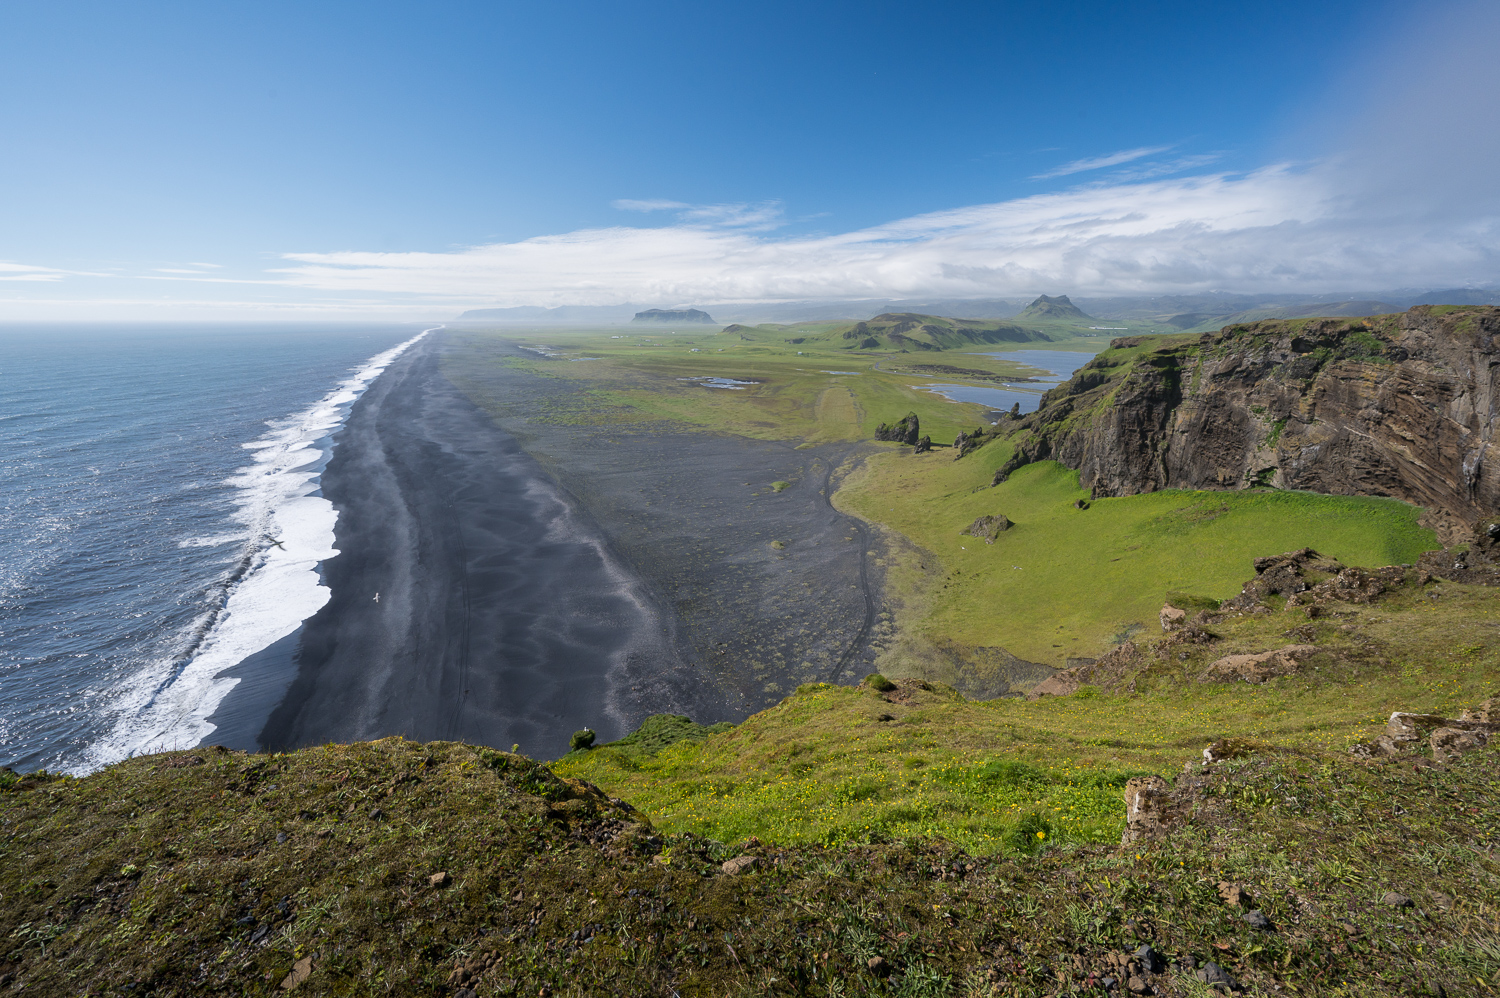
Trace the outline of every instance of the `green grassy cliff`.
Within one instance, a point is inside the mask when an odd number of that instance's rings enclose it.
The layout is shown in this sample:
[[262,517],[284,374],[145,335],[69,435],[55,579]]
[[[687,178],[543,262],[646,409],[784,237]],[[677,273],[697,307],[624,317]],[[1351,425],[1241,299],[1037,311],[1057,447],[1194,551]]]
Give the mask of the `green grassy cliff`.
[[[1304,568],[1295,600],[1261,584],[1234,604],[1187,600],[1191,621],[1090,673],[1097,684],[1033,701],[972,702],[932,682],[876,680],[857,689],[813,686],[732,729],[660,717],[623,742],[571,754],[552,767],[478,746],[385,741],[258,756],[210,748],[133,759],[80,779],[39,775],[0,777],[0,987],[41,994],[755,995],[979,996],[1102,993],[1105,978],[1168,995],[1208,995],[1213,979],[1264,994],[1372,995],[1477,994],[1500,985],[1500,867],[1493,858],[1500,757],[1489,747],[1447,756],[1419,745],[1365,762],[1346,749],[1376,733],[1392,706],[1449,715],[1492,695],[1500,649],[1500,589],[1436,581],[1416,571],[1355,574],[1322,561]],[[1308,650],[1263,683],[1229,682],[1215,662],[1291,642]],[[1160,774],[1152,827],[1128,823],[1122,784],[1140,774]],[[1211,740],[1222,760],[1188,768]]]

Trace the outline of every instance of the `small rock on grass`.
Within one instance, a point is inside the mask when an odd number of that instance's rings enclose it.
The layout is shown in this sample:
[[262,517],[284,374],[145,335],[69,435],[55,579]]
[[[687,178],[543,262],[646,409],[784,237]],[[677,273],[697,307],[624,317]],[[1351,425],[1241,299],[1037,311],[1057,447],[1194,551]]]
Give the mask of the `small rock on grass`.
[[1221,986],[1237,992],[1243,990],[1243,986],[1214,961],[1206,961],[1202,967],[1196,971],[1195,975],[1199,981],[1212,986]]
[[1257,930],[1269,930],[1273,927],[1270,919],[1261,911],[1257,909],[1248,912],[1242,916],[1242,920]]
[[1249,892],[1240,885],[1224,881],[1218,883],[1217,888],[1220,897],[1226,904],[1247,909],[1252,902]]
[[1407,908],[1413,906],[1413,902],[1411,898],[1398,892],[1391,891],[1384,894],[1381,900],[1381,904],[1398,908]]
[[1153,974],[1162,972],[1166,966],[1166,960],[1148,944],[1143,944],[1134,952],[1134,958],[1140,967],[1148,973]]
[[292,970],[280,984],[282,990],[291,990],[297,988],[310,976],[312,967],[312,957],[303,957],[295,962]]
[[742,855],[726,861],[721,865],[721,870],[724,874],[733,876],[748,872],[754,868],[758,862],[757,857],[749,855]]
[[867,962],[867,967],[870,972],[878,977],[885,977],[890,973],[891,969],[890,963],[880,956],[873,956]]
[[445,872],[439,872],[431,875],[428,879],[429,885],[435,887],[445,887],[452,883],[452,879],[449,873]]

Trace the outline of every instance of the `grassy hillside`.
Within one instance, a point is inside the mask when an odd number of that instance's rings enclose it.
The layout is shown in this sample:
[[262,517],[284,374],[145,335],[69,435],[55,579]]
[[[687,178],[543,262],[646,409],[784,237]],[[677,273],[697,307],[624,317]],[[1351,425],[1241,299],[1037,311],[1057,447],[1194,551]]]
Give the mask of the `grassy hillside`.
[[[1392,706],[1450,712],[1491,693],[1497,664],[1496,591],[1412,579],[1376,603],[1334,607],[1307,639],[1327,647],[1303,672],[1258,687],[1183,682],[1203,661],[1156,655],[1131,697],[1091,690],[1039,702],[970,703],[940,687],[903,683],[888,691],[813,687],[728,732],[669,721],[624,744],[569,756],[555,768],[598,777],[603,791],[521,757],[476,746],[394,740],[257,756],[210,748],[137,758],[82,779],[0,773],[0,986],[35,994],[229,995],[688,996],[816,995],[986,998],[1100,993],[1102,979],[1137,975],[1159,995],[1209,996],[1196,974],[1209,961],[1255,992],[1354,996],[1480,994],[1500,985],[1500,868],[1493,859],[1500,753],[1485,748],[1436,767],[1421,752],[1363,764],[1341,750]],[[1142,768],[1172,776],[1213,736],[1259,735],[1232,760],[1176,777],[1170,836],[1119,847],[1121,778]],[[1283,641],[1301,612],[1280,610],[1222,621],[1219,651]],[[1127,966],[1146,944],[1161,961]]]
[[[1316,624],[1299,612],[1239,615],[1209,627],[1216,640],[1203,644],[1171,642],[1157,624],[1136,638],[1144,650],[1158,639],[1167,641],[1160,653],[1146,652],[1131,673],[1134,696],[1087,689],[1074,696],[972,701],[942,684],[900,679],[892,692],[814,684],[778,705],[725,732],[679,730],[675,745],[622,743],[570,755],[559,762],[558,771],[590,780],[642,807],[663,828],[728,840],[751,835],[782,842],[838,844],[936,833],[978,854],[1014,849],[1018,829],[1042,821],[1055,841],[1086,843],[1118,842],[1125,817],[1119,790],[1131,774],[1176,772],[1213,740],[1244,737],[1307,752],[1342,752],[1350,743],[1371,739],[1394,709],[1450,713],[1495,693],[1500,661],[1500,592],[1485,587],[1410,583],[1370,605],[1343,605]],[[1262,651],[1294,643],[1314,643],[1320,651],[1297,674],[1262,684],[1200,682],[1210,663],[1226,655]]]
[[[1254,557],[1310,546],[1354,565],[1413,563],[1421,552],[1436,547],[1432,533],[1416,525],[1421,510],[1398,501],[1278,491],[1194,492],[1171,490],[1139,496],[1096,500],[1079,510],[1074,503],[1088,498],[1075,473],[1051,461],[1026,466],[992,489],[989,479],[1010,454],[1008,441],[996,440],[956,463],[949,451],[917,455],[895,448],[868,460],[835,497],[840,506],[902,534],[921,548],[891,566],[889,578],[906,617],[902,624],[916,634],[974,647],[999,646],[1024,659],[1061,666],[1067,657],[1093,657],[1154,622],[1168,591],[1185,589],[1221,599],[1236,594]],[[991,544],[959,533],[980,516],[999,513],[1016,523]],[[896,674],[924,674],[922,657],[899,647],[881,667]],[[955,681],[955,677],[933,673],[930,678]]]

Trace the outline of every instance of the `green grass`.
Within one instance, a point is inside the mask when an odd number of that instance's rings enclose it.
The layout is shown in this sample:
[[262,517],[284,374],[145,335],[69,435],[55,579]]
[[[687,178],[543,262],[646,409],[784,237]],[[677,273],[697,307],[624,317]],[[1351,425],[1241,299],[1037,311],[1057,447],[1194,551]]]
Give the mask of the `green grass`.
[[[1353,566],[1413,563],[1422,551],[1437,547],[1433,533],[1417,525],[1421,510],[1395,500],[1268,490],[1226,492],[1169,490],[1132,497],[1097,499],[1081,511],[1072,504],[1087,497],[1075,473],[1051,461],[1021,467],[997,488],[987,486],[992,473],[1009,455],[1008,442],[994,441],[958,463],[946,454],[887,453],[873,458],[835,496],[840,507],[897,531],[920,546],[921,554],[893,567],[891,581],[913,609],[902,624],[924,634],[972,646],[1000,646],[1025,659],[1059,665],[1068,657],[1096,657],[1119,639],[1154,625],[1168,590],[1182,590],[1221,599],[1235,595],[1250,573],[1253,558],[1309,546]],[[989,545],[959,533],[978,516],[1002,512],[1016,524]]]
[[[649,752],[628,740],[563,757],[557,771],[589,780],[637,804],[664,830],[730,840],[752,835],[778,842],[832,845],[938,835],[976,854],[1024,852],[1037,843],[1021,832],[1042,829],[1053,842],[1095,844],[1118,841],[1125,817],[1119,789],[1131,774],[1177,772],[1210,742],[1234,737],[1312,754],[1343,753],[1352,742],[1372,739],[1395,709],[1453,715],[1495,694],[1500,683],[1500,590],[1443,583],[1421,585],[1413,572],[1405,585],[1366,605],[1340,604],[1314,622],[1297,610],[1232,616],[1210,627],[1217,639],[1208,645],[1165,645],[1158,655],[1142,634],[1143,658],[1129,696],[1086,687],[1073,696],[973,701],[938,683],[899,679],[896,692],[816,684],[803,687],[779,705],[721,733],[690,732],[691,741],[656,740]],[[1315,643],[1321,650],[1299,673],[1258,685],[1199,682],[1210,662],[1225,655],[1266,650],[1292,643]]]
[[[1492,914],[1500,899],[1500,868],[1493,862],[1500,752],[1477,751],[1448,768],[1356,764],[1336,753],[1261,754],[1221,765],[1179,791],[1197,816],[1164,841],[1127,848],[1064,844],[1033,820],[1034,855],[970,856],[937,837],[828,848],[665,834],[581,784],[564,782],[527,759],[471,746],[391,740],[269,756],[201,750],[137,758],[82,779],[0,778],[0,940],[5,983],[31,994],[272,995],[300,962],[309,972],[297,995],[452,995],[462,982],[482,996],[615,994],[688,998],[835,995],[899,998],[1004,998],[1094,993],[1110,962],[1147,942],[1174,964],[1152,980],[1161,994],[1201,995],[1179,961],[1215,959],[1256,993],[1377,996],[1487,993],[1500,984],[1500,944]],[[1276,930],[1253,930],[1214,890],[1220,880],[1245,885]],[[963,779],[1001,787],[1039,781],[1025,764],[1004,761],[969,771]],[[719,864],[742,854],[758,859],[751,873],[727,877]],[[1415,907],[1395,910],[1378,903],[1388,889],[1411,895]],[[876,956],[890,969],[884,978],[867,969]]]

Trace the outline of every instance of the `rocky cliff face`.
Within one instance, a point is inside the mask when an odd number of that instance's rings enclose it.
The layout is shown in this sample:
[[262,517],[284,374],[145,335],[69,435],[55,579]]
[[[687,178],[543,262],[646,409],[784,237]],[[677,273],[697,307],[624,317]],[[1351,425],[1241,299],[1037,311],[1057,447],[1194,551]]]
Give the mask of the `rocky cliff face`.
[[1080,471],[1080,482],[1097,496],[1120,496],[1168,488],[1243,488],[1261,485],[1337,494],[1395,497],[1428,508],[1428,521],[1445,544],[1470,540],[1474,526],[1500,512],[1500,443],[1495,436],[1500,398],[1500,307],[1418,306],[1405,313],[1370,318],[1272,321],[1232,326],[1196,337],[1120,338],[1064,385],[1047,393],[1039,410],[1022,420],[1016,434],[1017,452],[994,476],[997,484],[1018,466],[1048,458]]

